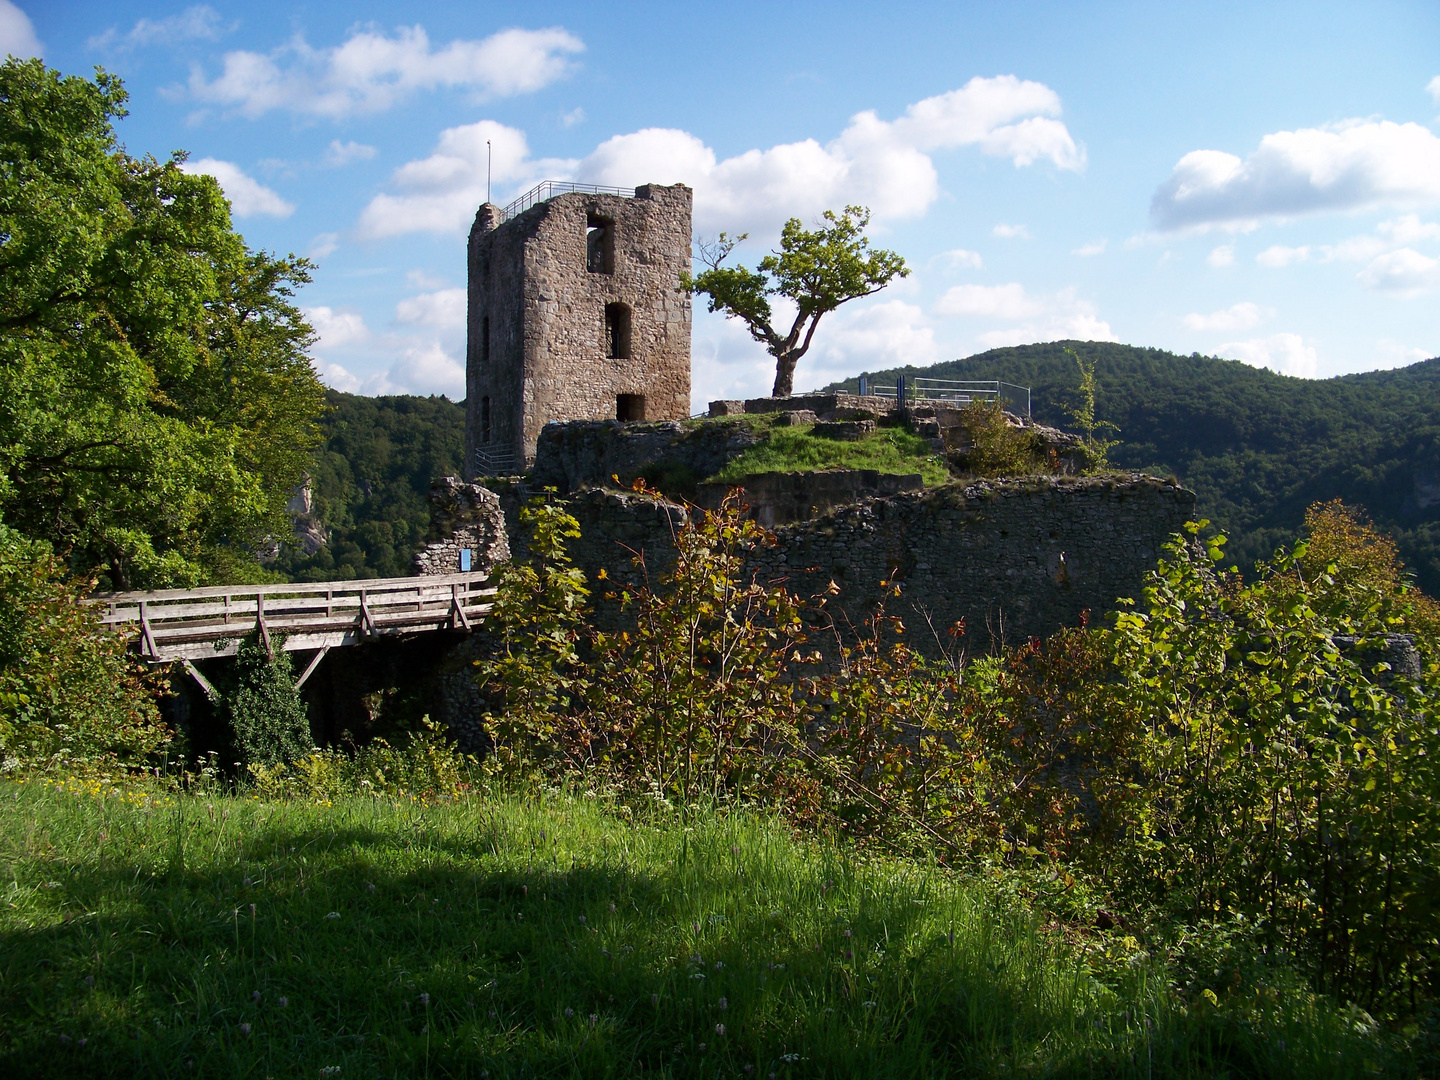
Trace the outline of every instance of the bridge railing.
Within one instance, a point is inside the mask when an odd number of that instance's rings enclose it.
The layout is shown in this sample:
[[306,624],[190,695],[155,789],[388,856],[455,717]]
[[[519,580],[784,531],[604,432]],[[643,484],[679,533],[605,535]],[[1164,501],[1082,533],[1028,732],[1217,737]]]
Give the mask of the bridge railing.
[[322,650],[375,637],[438,630],[470,630],[490,612],[495,591],[484,572],[336,582],[166,590],[156,592],[109,594],[92,598],[105,609],[101,621],[117,630],[133,632],[141,655],[151,661],[195,660],[236,654],[241,639],[256,632],[267,648],[283,643],[285,651]]

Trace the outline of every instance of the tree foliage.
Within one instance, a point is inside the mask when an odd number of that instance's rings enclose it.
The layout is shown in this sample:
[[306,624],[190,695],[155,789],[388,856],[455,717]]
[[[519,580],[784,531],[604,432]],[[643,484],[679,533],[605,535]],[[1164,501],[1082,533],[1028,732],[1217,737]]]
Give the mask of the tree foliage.
[[147,765],[171,740],[154,701],[155,684],[127,653],[125,641],[102,627],[97,609],[82,600],[91,582],[66,578],[64,565],[43,542],[31,541],[0,522],[0,757],[14,763],[73,771],[88,764],[112,761],[125,765]]
[[231,226],[228,204],[213,178],[185,174],[180,152],[164,162],[132,158],[117,143],[112,121],[125,115],[126,94],[117,78],[100,72],[93,82],[13,59],[0,66],[0,493],[0,507],[22,533],[56,540],[82,574],[97,568],[110,587],[183,584],[254,576],[256,550],[266,537],[289,531],[284,507],[315,441],[322,389],[305,353],[312,335],[291,298],[309,278],[305,260],[249,251]]
[[[777,360],[773,396],[786,397],[792,393],[795,367],[808,350],[821,317],[848,301],[878,292],[895,278],[909,275],[903,257],[885,249],[870,250],[864,231],[870,221],[869,209],[848,205],[841,214],[825,210],[823,225],[807,231],[798,218],[790,218],[782,229],[780,250],[763,257],[756,270],[721,265],[748,233],[733,238],[722,232],[714,245],[701,245],[700,256],[707,269],[698,275],[682,277],[685,288],[708,296],[708,310],[743,320],[752,336]],[[797,311],[788,331],[776,330],[770,299],[780,295],[794,303]]]
[[270,766],[296,761],[314,749],[306,708],[296,687],[291,654],[282,649],[277,638],[270,649],[252,634],[240,643],[233,672],[226,682],[223,705],[240,765],[249,767]]

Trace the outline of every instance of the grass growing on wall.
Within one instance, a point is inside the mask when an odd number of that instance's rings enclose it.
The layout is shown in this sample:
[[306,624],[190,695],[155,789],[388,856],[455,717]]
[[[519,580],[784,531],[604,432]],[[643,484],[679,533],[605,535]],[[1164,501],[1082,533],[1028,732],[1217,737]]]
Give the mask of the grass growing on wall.
[[921,864],[857,859],[842,849],[797,842],[775,824],[737,814],[649,824],[621,821],[591,800],[475,798],[441,805],[359,798],[314,804],[113,789],[99,782],[0,784],[0,1075],[25,1076],[632,1076],[793,1078],[815,1076],[1349,1076],[1380,1067],[1382,1047],[1351,1018],[1298,989],[1260,991],[1246,1019],[1178,1001],[1155,964],[1120,939],[1101,949],[1072,946],[991,888]]
[[813,434],[813,425],[799,425],[791,427],[774,427],[766,441],[731,460],[713,479],[725,482],[738,482],[749,476],[771,472],[856,469],[867,469],[894,474],[920,473],[926,486],[936,486],[949,481],[950,475],[943,461],[923,439],[899,428],[883,428],[859,440],[847,441],[818,437]]

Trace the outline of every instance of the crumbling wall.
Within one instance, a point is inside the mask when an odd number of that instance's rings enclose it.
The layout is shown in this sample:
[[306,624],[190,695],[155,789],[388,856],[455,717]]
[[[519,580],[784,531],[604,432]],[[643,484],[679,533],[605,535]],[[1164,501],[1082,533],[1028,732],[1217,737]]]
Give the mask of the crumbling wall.
[[615,475],[626,484],[638,476],[667,481],[665,488],[689,488],[715,474],[732,460],[764,439],[747,423],[683,424],[677,421],[627,424],[611,421],[552,423],[540,432],[531,479],[535,487],[553,487],[565,493],[587,486],[608,484]]
[[[429,496],[431,519],[431,540],[414,555],[414,573],[421,575],[459,574],[463,570],[486,571],[510,559],[508,535],[500,500],[497,494],[478,484],[465,483],[456,477],[448,476],[433,480]],[[463,567],[462,551],[470,551],[470,566]]]

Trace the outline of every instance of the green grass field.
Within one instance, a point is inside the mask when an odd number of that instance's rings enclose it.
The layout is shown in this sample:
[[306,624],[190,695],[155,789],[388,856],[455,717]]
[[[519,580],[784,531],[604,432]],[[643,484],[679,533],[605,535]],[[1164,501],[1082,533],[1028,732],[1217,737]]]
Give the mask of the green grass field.
[[846,441],[817,437],[812,434],[813,424],[791,427],[772,427],[768,440],[732,460],[713,479],[728,482],[738,482],[748,476],[769,472],[850,469],[868,469],[886,473],[920,473],[928,487],[948,482],[951,476],[944,462],[923,439],[899,428],[883,428],[859,440]]
[[777,823],[736,814],[637,824],[582,797],[478,798],[438,805],[356,799],[324,805],[199,795],[169,796],[74,782],[67,788],[14,780],[0,784],[0,941],[0,1075],[102,1077],[565,1077],[1300,1076],[1370,1075],[1381,1066],[1379,1044],[1336,1010],[1303,993],[1260,992],[1245,1018],[1175,1001],[1154,963],[1119,939],[1086,951],[984,885],[920,863],[858,858],[842,849],[794,840]]

